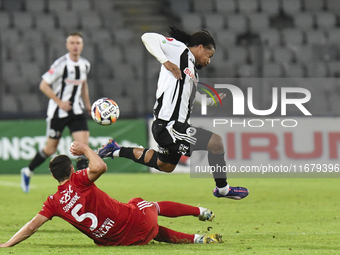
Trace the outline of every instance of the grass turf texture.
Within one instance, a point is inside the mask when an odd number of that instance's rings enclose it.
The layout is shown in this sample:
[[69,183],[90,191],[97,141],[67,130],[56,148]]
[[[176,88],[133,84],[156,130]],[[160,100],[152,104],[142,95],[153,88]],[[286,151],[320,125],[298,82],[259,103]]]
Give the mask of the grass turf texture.
[[[12,248],[0,248],[0,254],[135,254],[268,254],[340,254],[339,205],[340,188],[338,179],[230,179],[230,185],[241,185],[249,188],[250,194],[246,199],[239,201],[213,197],[212,192],[214,184],[213,179],[192,179],[189,175],[179,174],[105,174],[96,182],[97,186],[119,201],[126,202],[133,197],[140,197],[150,201],[158,201],[171,200],[196,206],[198,204],[211,209],[216,215],[214,222],[202,222],[191,216],[176,218],[169,218],[159,217],[159,224],[180,231],[188,233],[212,233],[217,232],[222,234],[224,243],[220,244],[202,245],[184,244],[178,245],[153,242],[145,246],[115,247],[98,247],[87,237],[63,220],[56,218],[42,226],[32,237]],[[0,175],[0,207],[1,211],[0,224],[0,243],[4,243],[40,210],[47,196],[55,192],[57,183],[50,175],[35,175],[32,179],[32,189],[27,195],[22,192],[19,185],[20,175]]]

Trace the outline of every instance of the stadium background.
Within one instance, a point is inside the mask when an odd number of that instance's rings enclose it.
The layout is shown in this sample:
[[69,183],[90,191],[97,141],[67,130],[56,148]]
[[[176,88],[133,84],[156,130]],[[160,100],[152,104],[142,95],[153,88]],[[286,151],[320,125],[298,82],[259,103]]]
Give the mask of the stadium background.
[[[250,85],[246,82],[255,78],[265,78],[267,82],[254,84],[263,91],[274,86],[279,87],[289,79],[298,87],[304,87],[312,92],[312,100],[307,104],[314,117],[339,117],[340,101],[340,84],[338,78],[340,74],[340,19],[340,2],[336,0],[203,0],[148,0],[144,1],[130,0],[71,0],[2,0],[0,16],[0,127],[13,133],[7,137],[5,132],[0,133],[2,157],[7,138],[13,143],[13,136],[17,136],[14,127],[25,135],[37,126],[41,129],[40,136],[44,134],[47,99],[38,89],[41,76],[58,57],[66,53],[65,38],[68,33],[74,31],[81,31],[84,36],[84,50],[82,55],[90,61],[92,66],[89,78],[90,97],[92,102],[99,97],[108,96],[117,101],[121,109],[121,123],[128,126],[137,118],[140,122],[141,137],[147,138],[147,118],[151,117],[154,100],[159,64],[143,47],[140,37],[144,32],[151,31],[166,34],[167,26],[174,25],[189,32],[205,28],[213,34],[217,44],[217,50],[210,66],[199,73],[201,78],[226,78],[243,89]],[[255,93],[255,102],[264,107],[272,101],[268,93]],[[23,165],[15,159],[10,170],[2,164],[0,172],[17,172]],[[121,135],[118,123],[105,136]],[[91,135],[103,132],[100,126],[91,124]],[[147,147],[147,140],[133,141]],[[293,110],[288,113],[294,116],[302,113]],[[223,109],[216,108],[214,114],[219,115]],[[20,125],[9,120],[23,120]]]

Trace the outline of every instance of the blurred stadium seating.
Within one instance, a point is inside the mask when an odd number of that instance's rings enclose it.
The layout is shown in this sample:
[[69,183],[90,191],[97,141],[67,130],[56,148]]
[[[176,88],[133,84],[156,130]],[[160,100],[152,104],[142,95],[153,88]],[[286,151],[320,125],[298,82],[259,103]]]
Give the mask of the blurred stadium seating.
[[[109,94],[124,106],[126,117],[144,116],[151,113],[159,65],[153,61],[142,45],[140,37],[145,31],[153,31],[166,34],[167,26],[174,25],[191,32],[204,27],[214,35],[217,45],[217,50],[210,67],[201,71],[201,77],[254,78],[258,77],[323,78],[338,78],[340,74],[340,0],[152,0],[139,1],[132,0],[1,0],[0,21],[0,117],[22,116],[21,112],[30,117],[44,117],[48,99],[38,90],[41,75],[46,71],[56,58],[66,53],[65,40],[67,33],[77,30],[83,32],[85,48],[82,55],[91,61],[90,83],[92,100]],[[340,96],[334,84],[334,93],[323,93],[328,99],[337,104],[333,109],[318,110],[319,115],[326,114],[340,115],[335,109],[340,109]],[[38,104],[27,104],[28,100],[38,101]],[[320,89],[311,87],[311,92]],[[316,86],[316,82],[309,86]]]

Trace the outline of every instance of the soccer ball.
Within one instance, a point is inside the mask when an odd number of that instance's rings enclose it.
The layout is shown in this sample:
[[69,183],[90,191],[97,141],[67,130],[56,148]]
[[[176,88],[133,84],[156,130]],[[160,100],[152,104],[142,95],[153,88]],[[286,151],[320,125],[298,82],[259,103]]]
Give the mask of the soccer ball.
[[118,118],[120,114],[119,106],[116,102],[109,98],[104,97],[97,100],[92,104],[91,111],[91,115],[94,121],[101,125],[106,126],[110,125],[113,123],[115,123]]

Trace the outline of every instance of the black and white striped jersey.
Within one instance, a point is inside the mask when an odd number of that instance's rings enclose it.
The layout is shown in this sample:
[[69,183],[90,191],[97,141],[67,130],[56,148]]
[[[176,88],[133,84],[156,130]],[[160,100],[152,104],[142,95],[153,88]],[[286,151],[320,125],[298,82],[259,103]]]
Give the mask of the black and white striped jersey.
[[[46,73],[42,75],[42,79],[52,86],[51,87],[56,95],[63,101],[71,101],[73,108],[73,113],[77,115],[83,113],[84,104],[82,100],[81,95],[82,86],[83,82],[87,80],[87,76],[90,70],[90,65],[89,61],[81,57],[76,63],[70,59],[69,52],[55,61],[50,68]],[[47,113],[47,118],[62,118],[67,117],[69,113],[59,108],[57,104],[54,100],[50,99],[49,101]]]
[[[156,95],[156,102],[154,106],[154,117],[161,120],[170,121],[176,120],[182,123],[188,122],[192,109],[192,105],[195,98],[196,86],[195,80],[198,81],[198,77],[195,66],[195,57],[187,47],[185,44],[173,38],[169,38],[159,34],[153,33],[147,33],[142,36],[143,42],[148,50],[152,54],[162,63],[168,60],[178,66],[182,73],[182,80],[177,80],[171,72],[162,65],[159,76]],[[159,47],[164,54],[164,55],[159,52]]]

